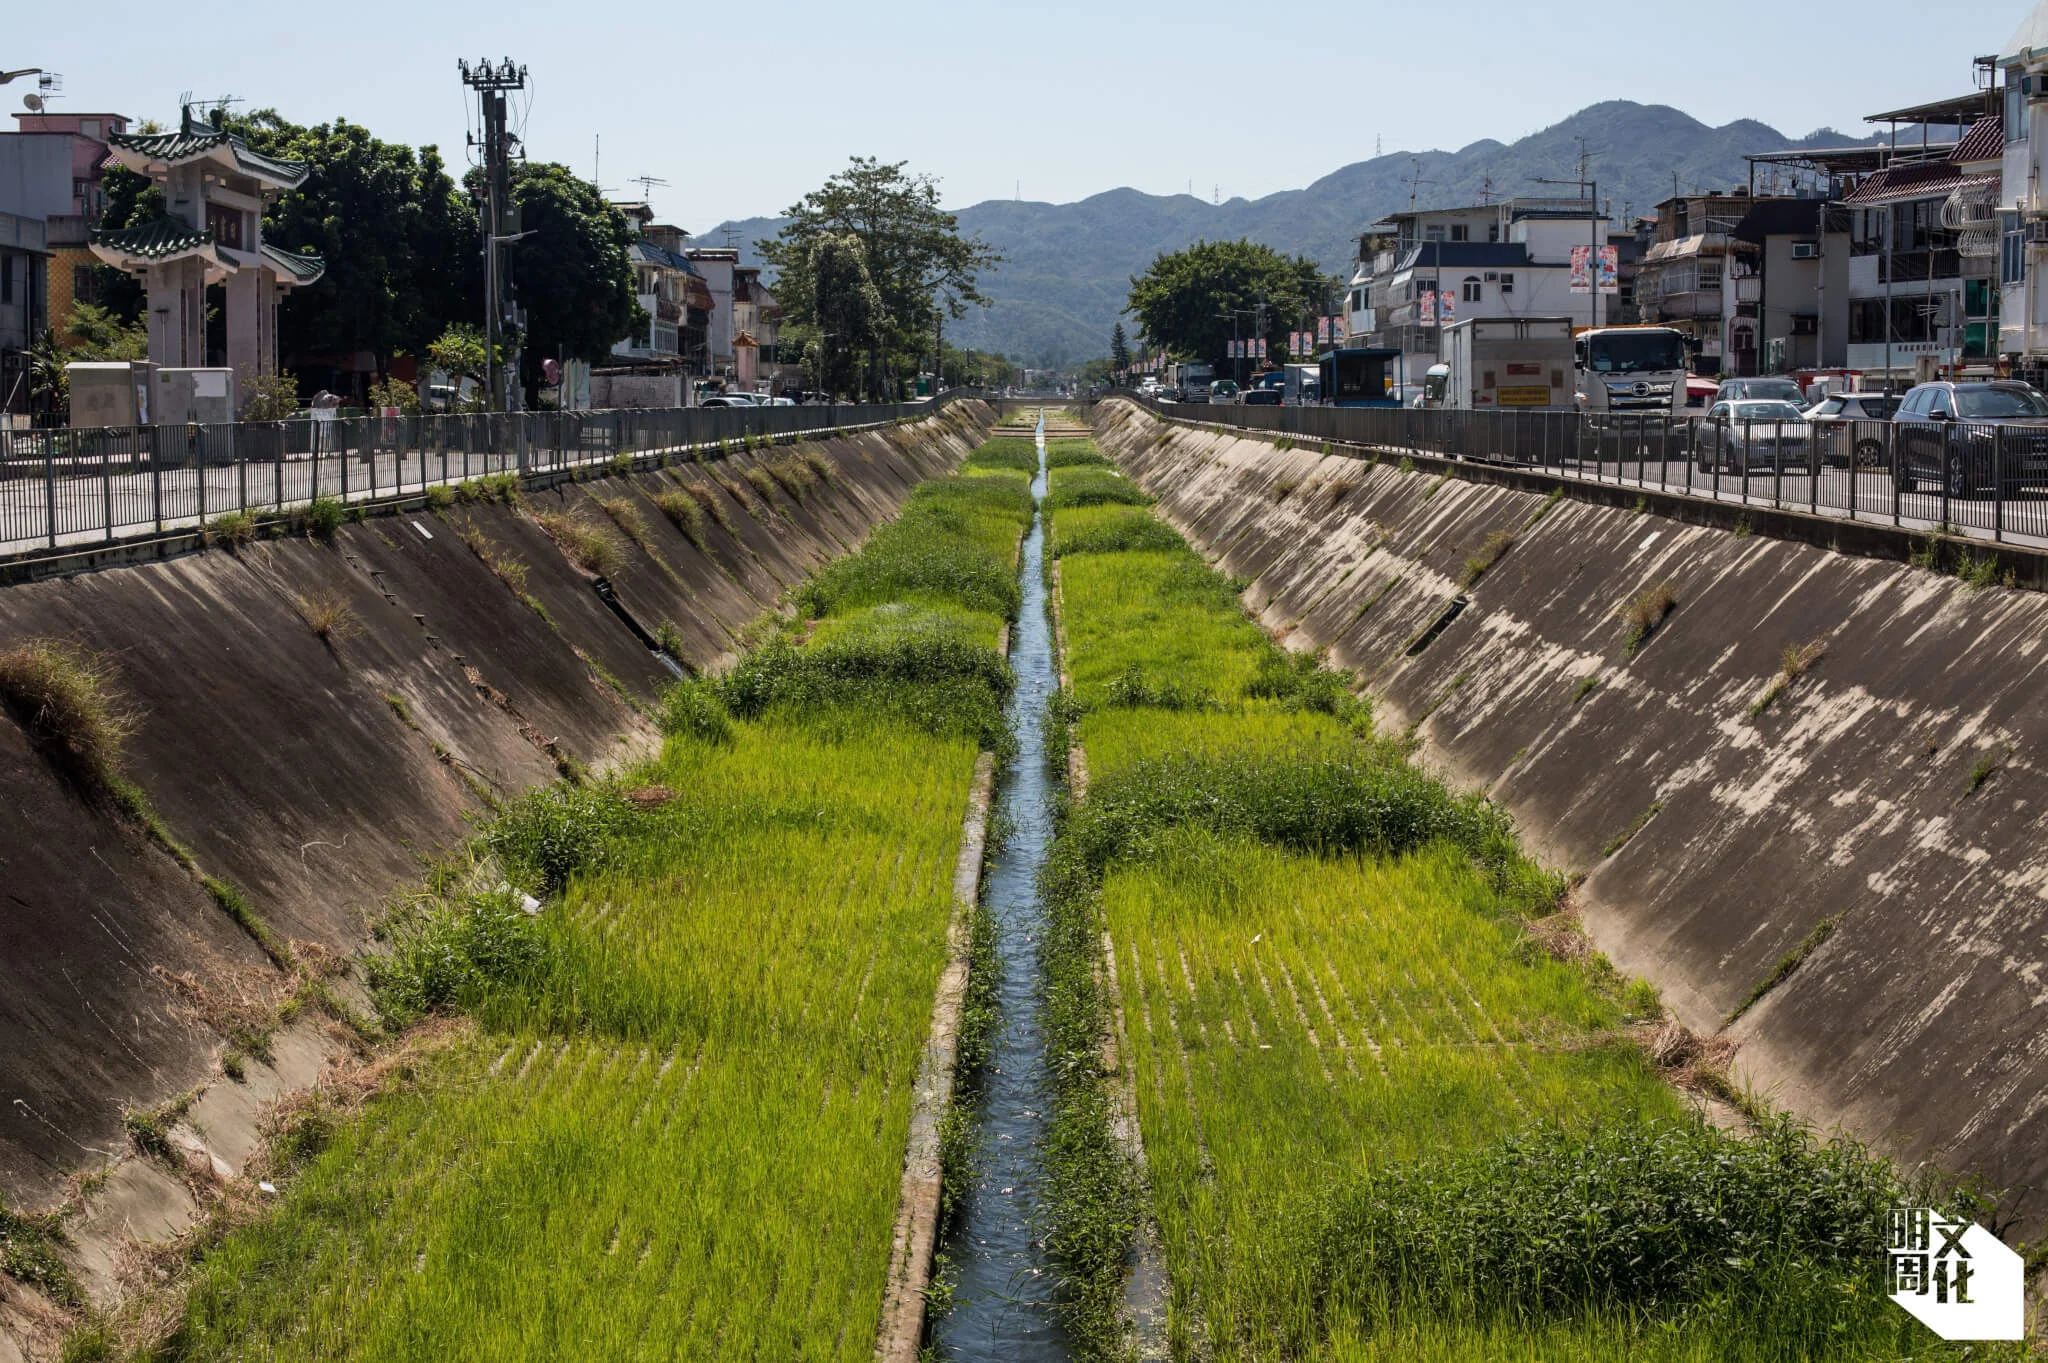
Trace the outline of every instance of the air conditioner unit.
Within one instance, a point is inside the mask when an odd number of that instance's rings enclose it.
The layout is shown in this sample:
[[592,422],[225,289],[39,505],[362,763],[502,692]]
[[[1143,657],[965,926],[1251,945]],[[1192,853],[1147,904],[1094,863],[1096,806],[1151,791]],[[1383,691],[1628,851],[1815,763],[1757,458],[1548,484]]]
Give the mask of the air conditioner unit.
[[2029,245],[2048,244],[2048,220],[2037,219],[2028,221],[2025,225],[2025,235],[2026,241]]
[[1485,272],[1484,279],[1486,283],[1497,283],[1499,279],[1499,273],[1494,271]]
[[2028,73],[2022,77],[2023,90],[2028,101],[2037,103],[2048,100],[2048,73]]
[[1819,247],[1817,242],[1793,242],[1791,249],[1791,258],[1795,260],[1807,260],[1819,258]]

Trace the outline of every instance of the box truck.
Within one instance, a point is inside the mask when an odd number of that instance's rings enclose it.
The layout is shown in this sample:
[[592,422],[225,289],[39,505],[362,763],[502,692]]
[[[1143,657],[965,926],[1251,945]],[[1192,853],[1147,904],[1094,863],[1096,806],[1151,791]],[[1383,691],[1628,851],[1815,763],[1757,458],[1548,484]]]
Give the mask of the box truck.
[[[1574,345],[1571,320],[1566,317],[1491,317],[1463,320],[1444,329],[1444,375],[1432,369],[1426,390],[1430,405],[1461,410],[1521,410],[1570,409],[1574,407]],[[1435,393],[1442,378],[1440,399]]]

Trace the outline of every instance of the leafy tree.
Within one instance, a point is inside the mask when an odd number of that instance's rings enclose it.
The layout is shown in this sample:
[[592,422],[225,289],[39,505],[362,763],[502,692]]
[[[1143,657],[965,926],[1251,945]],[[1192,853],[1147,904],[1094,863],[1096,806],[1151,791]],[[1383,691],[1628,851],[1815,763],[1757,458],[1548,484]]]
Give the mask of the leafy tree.
[[280,353],[373,351],[382,369],[397,352],[419,352],[437,335],[450,317],[479,315],[482,296],[476,213],[451,180],[436,148],[383,142],[345,119],[304,128],[268,109],[221,118],[221,127],[240,136],[258,153],[307,163],[310,173],[299,188],[286,192],[265,210],[265,240],[282,251],[319,253],[327,266],[318,284],[290,294],[280,315]]
[[1126,334],[1122,324],[1119,320],[1114,326],[1111,340],[1110,361],[1111,372],[1120,375],[1129,369],[1131,362],[1131,355]]
[[829,394],[855,390],[860,370],[859,357],[872,353],[882,334],[885,310],[881,295],[868,270],[862,241],[852,234],[823,233],[812,241],[802,274],[810,289],[806,311],[817,333],[825,363],[821,388]]
[[637,301],[635,276],[628,253],[635,238],[623,215],[588,182],[558,163],[516,164],[511,177],[512,194],[521,214],[522,239],[503,248],[519,305],[527,312],[528,328],[523,347],[523,379],[537,385],[545,358],[601,360],[619,340],[646,324],[646,314]]
[[820,330],[814,308],[819,292],[809,277],[817,242],[827,235],[851,236],[859,242],[866,271],[880,301],[879,325],[867,351],[867,389],[879,396],[885,372],[915,372],[919,356],[927,355],[941,317],[962,318],[969,307],[989,305],[978,289],[978,274],[999,264],[1000,256],[980,241],[960,236],[956,216],[939,208],[937,180],[905,172],[905,163],[883,163],[874,158],[853,157],[845,169],[786,211],[789,220],[778,237],[755,243],[760,254],[778,273],[778,295],[785,300],[785,326],[801,338]]
[[[1333,284],[1309,258],[1287,256],[1265,245],[1243,240],[1213,243],[1201,242],[1180,252],[1159,254],[1143,275],[1132,278],[1127,311],[1138,319],[1144,336],[1182,359],[1224,363],[1233,335],[1244,339],[1264,335],[1271,353],[1284,349],[1287,329],[1301,314],[1321,312]],[[1257,330],[1254,313],[1263,302],[1266,329]]]
[[300,409],[300,403],[297,377],[289,371],[281,370],[269,373],[254,373],[245,367],[239,374],[243,406],[242,419],[249,421],[269,421],[287,419]]
[[[483,389],[488,370],[486,339],[482,328],[466,323],[451,324],[425,351],[428,366],[446,372],[458,391],[457,410],[481,410],[489,401]],[[461,380],[467,378],[476,386],[466,404],[460,397]]]

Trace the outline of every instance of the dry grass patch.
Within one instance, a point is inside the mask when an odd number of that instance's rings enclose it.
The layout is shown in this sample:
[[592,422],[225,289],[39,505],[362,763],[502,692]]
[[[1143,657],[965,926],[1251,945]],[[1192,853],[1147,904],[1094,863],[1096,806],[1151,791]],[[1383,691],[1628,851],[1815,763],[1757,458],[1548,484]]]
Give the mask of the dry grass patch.
[[655,494],[652,500],[657,508],[689,542],[700,549],[704,548],[704,532],[705,512],[699,500],[682,489],[669,489]]
[[624,567],[626,560],[625,548],[615,530],[570,512],[536,512],[533,517],[536,524],[555,541],[572,563],[584,571],[599,577],[613,577]]
[[30,735],[70,777],[93,791],[111,791],[117,783],[121,755],[137,724],[136,714],[120,692],[114,670],[109,660],[73,642],[50,638],[30,639],[0,651],[0,697]]
[[652,549],[647,521],[637,505],[629,497],[621,496],[595,499],[606,515],[635,543],[652,554]]
[[1678,599],[1674,586],[1668,579],[1641,591],[1624,604],[1618,613],[1624,625],[1623,650],[1626,655],[1633,656],[1676,607]]
[[291,599],[294,610],[317,637],[328,644],[360,632],[360,623],[342,595],[336,592],[328,592],[311,597],[295,593]]

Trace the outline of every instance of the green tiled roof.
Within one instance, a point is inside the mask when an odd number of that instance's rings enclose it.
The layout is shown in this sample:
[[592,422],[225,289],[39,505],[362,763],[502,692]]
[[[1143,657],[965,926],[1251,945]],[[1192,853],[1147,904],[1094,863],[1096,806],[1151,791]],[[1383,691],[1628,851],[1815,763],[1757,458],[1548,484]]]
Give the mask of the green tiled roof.
[[171,217],[161,217],[140,226],[113,230],[94,230],[88,235],[91,243],[125,255],[152,260],[166,259],[212,246],[212,238]]
[[108,134],[109,147],[151,161],[178,164],[224,148],[229,150],[240,171],[284,188],[297,187],[309,173],[305,163],[264,156],[251,150],[241,138],[193,117],[188,109],[178,132]]
[[261,249],[263,257],[274,264],[280,271],[291,276],[296,284],[303,285],[313,283],[324,274],[324,259],[318,255],[286,253],[265,242]]

